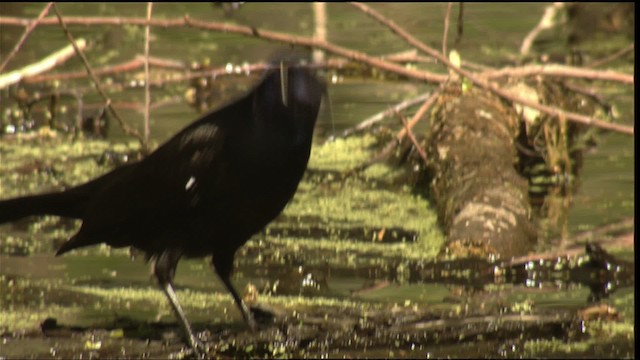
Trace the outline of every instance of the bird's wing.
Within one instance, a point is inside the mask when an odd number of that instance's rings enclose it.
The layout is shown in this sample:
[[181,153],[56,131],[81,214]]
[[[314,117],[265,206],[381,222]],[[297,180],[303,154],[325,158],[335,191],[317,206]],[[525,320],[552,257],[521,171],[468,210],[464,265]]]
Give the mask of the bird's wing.
[[185,129],[142,161],[115,170],[85,185],[93,191],[83,219],[83,224],[79,232],[58,250],[60,254],[75,248],[105,242],[113,246],[135,246],[147,249],[154,240],[161,243],[163,238],[183,236],[189,231],[187,218],[192,215],[204,195],[209,201],[225,191],[217,184],[224,184],[226,162],[222,154],[225,137],[224,129],[210,122],[198,121]]

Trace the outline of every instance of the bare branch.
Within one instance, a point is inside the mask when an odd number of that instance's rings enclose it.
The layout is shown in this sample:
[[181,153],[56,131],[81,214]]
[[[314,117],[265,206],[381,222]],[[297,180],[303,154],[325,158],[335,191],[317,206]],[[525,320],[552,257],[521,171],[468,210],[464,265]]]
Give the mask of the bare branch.
[[119,115],[111,104],[111,100],[103,90],[88,61],[82,50],[79,48],[68,29],[55,3],[54,2],[53,8],[61,26],[70,43],[71,43],[77,55],[81,58],[84,65],[91,78],[96,89],[105,101],[107,106],[112,114],[116,119],[126,134],[136,137],[140,142],[143,148],[147,150],[147,144],[137,130],[128,126]]
[[0,71],[1,73],[9,62],[15,55],[22,46],[28,37],[33,31],[37,26],[42,19],[47,15],[53,3],[49,2],[40,13],[36,19],[27,27],[21,37],[16,44],[12,50],[2,62],[0,65]]
[[[576,234],[567,241],[571,244],[569,248],[547,252],[531,254],[513,258],[506,262],[506,266],[511,267],[527,263],[531,261],[552,260],[563,257],[565,258],[583,255],[585,252],[584,244],[597,238],[597,243],[602,246],[621,246],[620,243],[619,235],[612,235],[623,233],[622,238],[630,233],[633,234],[634,228],[634,220],[632,216],[631,218],[626,218],[614,223],[609,223],[591,230],[583,231]],[[631,242],[628,246],[633,247],[633,242]]]
[[432,107],[437,98],[444,88],[444,86],[440,85],[421,106],[408,123],[407,127],[400,130],[396,136],[396,140],[399,142],[403,139],[407,132],[407,129],[409,130],[413,128],[424,116],[428,110]]
[[393,20],[388,19],[368,6],[364,4],[356,2],[352,2],[351,4],[366,14],[372,17],[386,26],[410,44],[424,53],[442,61],[443,57],[447,61],[446,57],[441,54],[436,50],[421,42],[416,39],[409,33],[392,21]]
[[[101,76],[113,74],[120,74],[138,69],[144,66],[144,55],[138,55],[133,59],[123,63],[114,65],[106,66],[100,68],[94,69],[94,74],[97,76]],[[47,74],[25,77],[23,81],[26,83],[35,83],[56,80],[67,80],[87,77],[88,75],[86,71],[77,71],[73,72],[51,74]],[[149,64],[152,66],[173,69],[184,70],[188,69],[186,65],[179,61],[168,59],[149,57]]]
[[[313,10],[314,18],[314,39],[321,41],[326,41],[327,37],[327,17],[326,2],[313,2],[312,6]],[[312,56],[314,63],[320,63],[325,61],[325,55],[323,51],[315,49]]]
[[551,28],[555,25],[553,19],[556,15],[559,10],[563,8],[565,4],[561,2],[555,2],[551,5],[547,6],[543,15],[541,19],[537,25],[527,35],[523,41],[520,50],[520,54],[524,56],[528,54],[531,47],[535,39],[543,30]]
[[632,43],[620,50],[602,59],[598,60],[595,61],[589,64],[585,65],[585,67],[589,68],[593,68],[598,67],[613,61],[619,58],[624,56],[629,53],[633,52],[635,47],[634,43]]
[[368,128],[381,121],[386,117],[390,116],[405,109],[418,104],[424,102],[431,97],[431,92],[428,92],[411,99],[406,100],[386,110],[373,115],[368,118],[364,120],[354,127],[346,130],[342,133],[342,136],[345,137]]
[[[145,27],[144,59],[145,83],[145,96],[144,119],[144,139],[148,144],[150,133],[150,106],[151,102],[150,89],[149,58],[150,27],[148,23]],[[153,6],[153,2],[147,2],[147,21],[150,21],[152,13]]]
[[[414,69],[409,69],[397,64],[371,57],[361,52],[355,51],[322,41],[317,41],[308,37],[294,36],[282,33],[257,29],[251,27],[215,22],[209,22],[191,19],[187,17],[180,19],[163,20],[153,19],[149,21],[139,18],[125,18],[99,17],[91,18],[71,17],[66,19],[69,23],[90,25],[95,24],[108,24],[119,25],[128,24],[142,26],[148,25],[167,27],[186,26],[213,31],[228,32],[296,45],[321,49],[349,59],[365,63],[374,67],[410,78],[428,82],[444,82],[448,76]],[[410,44],[419,50],[437,59],[453,71],[465,77],[476,85],[510,101],[522,104],[546,113],[554,117],[561,116],[568,120],[608,130],[629,134],[634,134],[634,128],[629,126],[614,124],[599,119],[565,111],[561,109],[530,102],[503,90],[486,79],[460,68],[453,66],[447,58],[434,49],[416,39],[410,34],[400,27],[364,4],[354,2],[353,5],[388,27]],[[0,17],[0,24],[28,26],[33,20],[8,17]],[[50,23],[49,17],[41,20],[41,25]]]
[[402,128],[390,142],[376,155],[365,162],[346,172],[347,176],[364,170],[373,164],[374,164],[387,158],[395,148],[403,139],[415,124],[422,119],[428,110],[433,104],[441,92],[444,88],[444,84],[441,84],[429,97],[418,110],[407,124],[406,126]]
[[425,164],[428,162],[425,150],[422,147],[418,142],[413,133],[409,127],[407,122],[403,115],[398,112],[396,112],[396,114],[400,120],[403,125],[403,128],[419,155],[422,159]]
[[531,65],[519,67],[507,67],[497,70],[486,71],[478,75],[490,79],[496,79],[502,77],[523,77],[540,75],[549,76],[579,78],[593,80],[613,81],[634,86],[634,75],[630,75],[614,71],[606,70],[595,70],[562,65],[558,64],[547,64],[545,65]]
[[228,32],[296,45],[314,48],[318,48],[349,59],[365,63],[371,66],[387,71],[396,73],[406,77],[424,81],[440,83],[446,80],[447,75],[437,74],[429,72],[406,68],[400,65],[394,63],[371,57],[364,53],[341,47],[325,41],[315,40],[311,38],[264,30],[260,30],[255,28],[244,26],[222,23],[201,21],[185,17],[186,23],[191,27],[215,31]]
[[634,127],[611,123],[603,120],[570,112],[554,107],[547,106],[521,98],[501,89],[494,84],[489,82],[487,79],[455,66],[444,56],[437,51],[418,40],[410,34],[390,20],[380,14],[366,5],[359,3],[352,3],[352,4],[383,24],[419,50],[436,58],[452,70],[468,79],[476,85],[493,93],[498,96],[506,99],[535,109],[557,118],[563,118],[574,122],[631,135],[634,135]]
[[[205,30],[232,33],[295,45],[320,49],[352,60],[361,62],[382,70],[395,73],[405,77],[428,82],[440,83],[446,81],[447,75],[434,73],[422,70],[410,69],[400,65],[370,56],[364,53],[338,46],[326,41],[316,40],[310,37],[296,36],[283,33],[258,29],[253,27],[224,23],[198,20],[185,16],[184,18],[174,19],[152,19],[148,21],[144,18],[100,17],[65,17],[66,24],[88,25],[131,25],[144,26],[148,25],[162,27],[182,27],[187,26]],[[0,25],[13,25],[28,26],[32,20],[23,18],[7,17],[0,17]],[[50,18],[46,18],[41,21],[41,25],[52,25]]]
[[[12,71],[8,73],[0,75],[0,89],[3,89],[9,86],[29,77],[46,72],[65,62],[75,54],[74,49],[72,45],[68,45],[63,48],[55,52],[41,60],[17,70]],[[86,46],[86,42],[83,38],[77,40],[77,46],[83,50]]]
[[449,26],[449,22],[452,8],[453,4],[452,2],[448,2],[445,16],[444,21],[444,26],[442,44],[442,54],[447,57],[447,41]]

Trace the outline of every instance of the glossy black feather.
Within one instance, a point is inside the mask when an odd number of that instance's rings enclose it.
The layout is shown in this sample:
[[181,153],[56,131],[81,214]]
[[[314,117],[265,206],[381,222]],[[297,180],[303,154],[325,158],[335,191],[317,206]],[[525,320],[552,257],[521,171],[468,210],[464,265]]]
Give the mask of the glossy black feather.
[[[201,257],[211,255],[213,267],[230,293],[249,326],[255,329],[255,321],[230,280],[235,251],[253,235],[279,214],[294,194],[308,162],[314,127],[325,88],[307,69],[282,67],[266,72],[258,85],[242,97],[203,116],[185,128],[143,160],[120,167],[88,183],[60,192],[0,201],[0,224],[13,221],[28,216],[50,214],[81,219],[82,225],[79,231],[57,250],[58,255],[80,247],[103,243],[116,247],[131,246],[143,250],[152,261],[153,272],[173,309],[195,354],[201,357],[208,351],[194,333],[176,297],[172,283],[181,256]],[[287,74],[280,74],[281,69],[286,69]]]
[[279,214],[294,193],[308,161],[313,131],[323,91],[322,85],[305,69],[288,68],[288,107],[283,104],[279,69],[269,71],[258,85],[245,96],[205,115],[184,129],[142,161],[121,167],[88,183],[60,193],[28,197],[0,202],[0,222],[13,221],[22,216],[48,214],[81,218],[83,223],[80,231],[59,249],[58,255],[79,247],[105,242],[112,246],[134,246],[153,256],[168,248],[182,249],[186,256],[204,256],[217,251],[232,252]]
[[255,323],[249,311],[230,281],[230,277],[235,251],[253,235],[279,214],[294,194],[308,162],[314,127],[325,88],[307,69],[291,67],[284,76],[280,72],[283,67],[267,71],[260,83],[244,96],[203,116],[185,128],[143,160],[120,167],[88,183],[60,192],[0,201],[0,223],[10,222],[26,216],[50,214],[83,219],[81,229],[57,250],[58,255],[80,247],[103,243],[116,247],[131,246],[144,251],[153,262],[154,274],[173,308],[195,353],[202,355],[206,351],[193,332],[173,290],[172,282],[179,259],[183,256],[199,257],[212,255],[212,265],[233,297],[247,323],[254,329]]

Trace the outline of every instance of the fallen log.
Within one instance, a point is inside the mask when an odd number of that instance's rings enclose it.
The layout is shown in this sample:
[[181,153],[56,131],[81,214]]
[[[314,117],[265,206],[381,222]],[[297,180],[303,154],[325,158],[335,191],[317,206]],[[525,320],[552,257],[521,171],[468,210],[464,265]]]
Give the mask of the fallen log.
[[462,93],[460,85],[451,84],[442,94],[432,115],[430,129],[426,137],[425,148],[428,158],[426,171],[430,178],[429,190],[438,212],[439,220],[448,239],[443,253],[454,256],[494,256],[500,258],[507,258],[526,254],[532,247],[536,238],[535,228],[531,222],[532,212],[528,197],[528,181],[516,171],[517,151],[514,145],[520,128],[517,113],[493,95],[476,88]]

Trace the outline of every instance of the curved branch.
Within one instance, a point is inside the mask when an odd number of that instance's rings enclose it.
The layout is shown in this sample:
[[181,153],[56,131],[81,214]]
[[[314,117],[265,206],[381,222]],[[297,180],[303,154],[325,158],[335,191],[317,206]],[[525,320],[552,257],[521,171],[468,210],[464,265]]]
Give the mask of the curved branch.
[[598,67],[618,59],[619,58],[625,56],[625,55],[634,51],[635,45],[636,44],[632,43],[631,44],[604,58],[597,60],[585,65],[585,67],[590,68]]
[[427,92],[414,98],[406,100],[396,105],[378,113],[367,118],[359,123],[355,126],[344,131],[341,136],[344,137],[350,136],[352,134],[369,128],[377,123],[381,121],[386,117],[390,116],[412,106],[423,103],[432,96],[431,92]]
[[605,71],[580,68],[556,64],[548,64],[546,65],[531,65],[520,67],[508,67],[501,69],[482,72],[479,75],[489,79],[494,79],[502,77],[522,77],[540,75],[562,77],[568,77],[595,80],[614,81],[634,86],[634,75],[630,75],[614,71],[604,70]]
[[[0,74],[0,90],[19,82],[32,76],[38,76],[43,73],[48,71],[65,62],[75,54],[74,49],[72,45],[68,45],[63,48],[47,56],[43,59],[37,62],[7,73]],[[86,42],[83,38],[79,38],[76,43],[77,48],[84,49],[86,46]]]
[[53,3],[53,9],[55,12],[60,25],[69,41],[73,47],[76,53],[81,59],[94,84],[95,87],[98,92],[105,101],[108,108],[112,114],[116,119],[125,133],[136,137],[140,142],[143,149],[148,150],[148,145],[144,139],[136,129],[128,126],[115,110],[111,103],[111,99],[106,94],[102,88],[99,81],[93,71],[83,51],[79,48],[70,32],[69,31],[66,24],[55,3]]
[[318,48],[349,59],[365,63],[371,66],[418,80],[440,83],[446,81],[447,75],[436,74],[425,71],[410,69],[394,63],[371,57],[364,53],[352,50],[321,40],[317,40],[307,37],[291,35],[272,31],[260,30],[256,28],[232,24],[194,20],[185,15],[185,22],[191,27],[208,30],[233,33],[297,45],[313,48]]
[[489,82],[487,79],[455,66],[444,56],[437,51],[418,40],[399,26],[376,11],[366,5],[359,3],[351,3],[352,5],[361,10],[381,23],[386,26],[410,44],[425,53],[432,56],[441,62],[453,71],[468,79],[476,85],[493,93],[498,96],[513,102],[519,103],[558,118],[564,118],[571,121],[597,127],[602,129],[609,130],[631,135],[634,135],[634,127],[611,123],[606,121],[566,111],[561,109],[540,104],[536,102],[530,101],[514,95]]
[[[138,55],[131,60],[118,64],[106,66],[94,69],[93,71],[96,76],[100,76],[114,74],[120,74],[141,68],[144,64],[144,55]],[[26,77],[22,80],[26,83],[36,83],[57,80],[69,80],[87,77],[88,75],[86,71],[76,71],[70,72],[37,75]],[[186,65],[178,61],[153,57],[149,57],[149,63],[151,66],[170,69],[185,70],[189,68]]]
[[531,47],[536,37],[544,30],[549,29],[556,25],[553,20],[559,10],[560,10],[566,5],[561,2],[555,2],[546,8],[542,17],[536,27],[529,32],[523,41],[520,50],[520,54],[524,56],[528,54]]
[[[439,74],[407,68],[397,64],[377,58],[371,57],[364,53],[344,48],[326,41],[318,40],[308,37],[291,35],[283,33],[258,29],[253,27],[216,22],[198,20],[185,16],[184,18],[172,19],[152,19],[148,21],[144,18],[110,17],[64,17],[65,23],[77,25],[131,25],[144,26],[149,25],[167,28],[172,27],[182,27],[187,26],[205,30],[232,33],[295,45],[321,49],[346,58],[364,63],[374,67],[410,78],[428,82],[440,83],[446,81],[447,75]],[[32,20],[23,18],[9,17],[0,17],[0,25],[11,25],[28,26]],[[51,25],[55,23],[50,17],[41,20],[41,25]]]
[[[341,47],[325,41],[317,41],[308,37],[296,36],[244,26],[224,23],[195,20],[185,16],[184,18],[167,20],[153,19],[149,21],[143,18],[96,17],[91,18],[81,17],[71,17],[65,18],[65,22],[72,24],[95,25],[122,25],[126,24],[142,26],[179,27],[188,26],[213,31],[233,33],[297,45],[321,49],[343,57],[362,62],[374,67],[410,78],[428,82],[444,82],[448,76],[407,68],[378,58],[374,58],[360,52]],[[606,130],[610,130],[633,135],[634,127],[610,123],[606,121],[531,102],[511,94],[501,89],[484,78],[463,69],[456,67],[444,56],[434,49],[416,39],[402,28],[367,6],[359,3],[351,3],[356,7],[388,27],[410,44],[419,50],[437,59],[453,71],[467,78],[476,85],[510,101],[522,104],[556,117],[561,116],[568,120],[593,126]],[[29,19],[10,17],[0,17],[0,25],[12,25],[29,26],[33,20]],[[40,25],[49,25],[53,23],[51,18],[43,18]]]
[[444,26],[442,44],[442,54],[446,56],[447,56],[447,41],[449,25],[449,20],[453,4],[452,2],[448,2],[447,7],[447,8],[444,20]]
[[49,2],[43,9],[35,20],[31,22],[29,26],[27,26],[23,34],[9,54],[2,62],[0,65],[0,72],[2,72],[11,59],[12,59],[24,43],[28,37],[33,31],[39,23],[48,13],[53,4],[52,2]]

